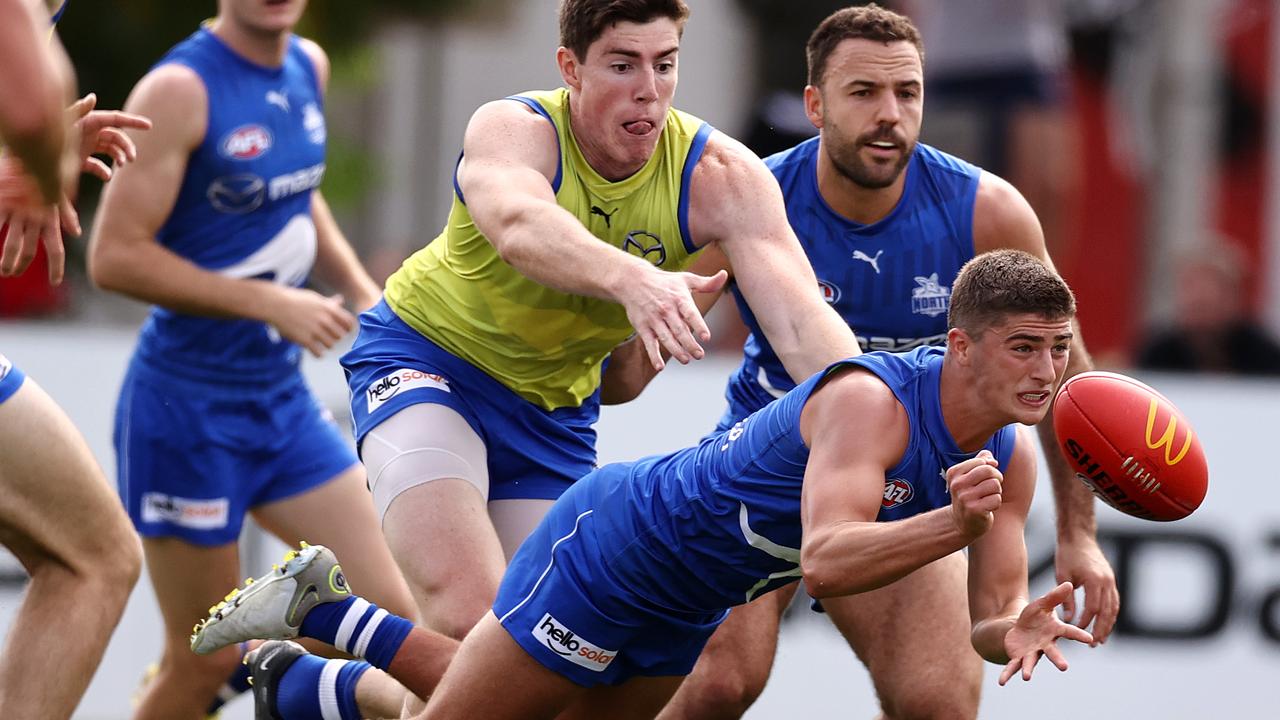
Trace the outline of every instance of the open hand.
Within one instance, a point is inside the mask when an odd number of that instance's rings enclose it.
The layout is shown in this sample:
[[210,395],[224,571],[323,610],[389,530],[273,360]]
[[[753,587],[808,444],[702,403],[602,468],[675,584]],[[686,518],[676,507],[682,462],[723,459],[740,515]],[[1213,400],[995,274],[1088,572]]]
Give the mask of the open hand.
[[1020,670],[1024,681],[1030,680],[1035,666],[1043,654],[1061,671],[1067,670],[1068,666],[1066,659],[1056,644],[1058,637],[1088,644],[1093,644],[1093,636],[1082,628],[1061,622],[1054,609],[1066,602],[1074,590],[1070,582],[1064,582],[1024,607],[1013,627],[1006,634],[1004,640],[1005,649],[1010,660],[1005,666],[999,678],[999,683],[1002,687]]
[[710,332],[692,297],[694,293],[717,293],[727,281],[729,275],[723,270],[709,277],[686,272],[667,272],[654,269],[643,274],[639,281],[625,288],[625,295],[619,299],[627,311],[628,318],[644,346],[654,369],[661,370],[664,366],[663,349],[682,364],[704,357],[705,353],[700,343],[710,339]]

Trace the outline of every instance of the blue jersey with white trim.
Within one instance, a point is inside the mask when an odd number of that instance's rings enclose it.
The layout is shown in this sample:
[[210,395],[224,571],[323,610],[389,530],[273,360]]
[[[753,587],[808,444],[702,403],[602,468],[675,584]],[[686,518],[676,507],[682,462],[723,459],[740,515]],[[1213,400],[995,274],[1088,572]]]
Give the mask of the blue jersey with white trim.
[[[789,220],[816,273],[823,296],[855,331],[863,350],[905,351],[919,346],[945,344],[950,288],[961,266],[974,256],[972,233],[974,204],[981,170],[971,164],[919,142],[906,169],[902,198],[887,216],[869,226],[853,222],[836,213],[823,199],[817,188],[818,137],[765,159],[783,189]],[[752,332],[745,343],[743,363],[731,378],[729,392],[751,412],[794,386],[736,285],[731,287],[744,321]]]
[[[205,269],[236,278],[255,278],[296,287],[306,282],[316,256],[316,231],[311,215],[312,192],[323,179],[326,133],[322,99],[314,66],[296,36],[291,36],[282,67],[258,66],[234,52],[207,28],[201,28],[165,55],[156,65],[179,64],[196,71],[206,88],[208,102],[207,131],[201,144],[192,152],[175,205],[157,235],[158,243]],[[278,379],[296,370],[300,357],[299,348],[265,323],[253,320],[199,317],[156,306],[142,329],[137,356],[148,367],[200,380],[231,383]]]
[[[885,494],[877,521],[899,520],[950,504],[945,469],[977,454],[960,450],[943,421],[939,391],[944,349],[926,346],[906,353],[871,353],[836,363],[728,430],[707,437],[699,446],[634,462],[623,479],[604,493],[622,495],[596,505],[597,534],[605,557],[615,557],[609,568],[629,587],[656,604],[670,609],[709,611],[740,604],[800,577],[801,489],[809,452],[799,430],[801,412],[822,378],[849,365],[874,372],[891,390],[907,412],[910,436],[902,459],[885,473]],[[984,444],[1006,471],[1016,437],[1013,425],[1004,427]]]

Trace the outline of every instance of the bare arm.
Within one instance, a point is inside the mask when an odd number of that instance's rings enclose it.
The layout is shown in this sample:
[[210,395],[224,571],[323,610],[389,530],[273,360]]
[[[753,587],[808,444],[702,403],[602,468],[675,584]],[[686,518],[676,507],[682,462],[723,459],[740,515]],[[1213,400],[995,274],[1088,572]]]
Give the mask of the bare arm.
[[504,100],[484,105],[473,115],[464,138],[464,158],[458,169],[458,181],[475,224],[495,248],[503,260],[534,281],[563,292],[617,302],[626,308],[628,317],[654,366],[661,369],[663,347],[683,364],[705,355],[699,343],[708,339],[710,334],[691,296],[694,290],[710,288],[724,278],[708,280],[689,273],[665,272],[594,237],[577,218],[557,204],[551,184],[559,157],[554,128],[544,119],[518,103]]
[[716,132],[706,146],[706,151],[693,173],[690,206],[690,228],[696,242],[718,241],[732,265],[735,279],[767,338],[795,382],[800,382],[838,360],[861,354],[852,330],[820,296],[815,273],[788,222],[782,195],[775,179],[762,162],[738,142]]
[[804,530],[801,548],[801,566],[807,590],[816,598],[844,595],[871,590],[888,584],[933,561],[965,547],[975,536],[975,529],[958,522],[953,508],[941,508],[899,521],[876,523],[885,488],[885,473],[898,463],[906,449],[909,430],[907,414],[889,388],[869,372],[852,370],[832,378],[815,392],[802,413],[801,430],[811,450],[804,478],[801,502],[801,518]]
[[315,190],[312,199],[312,214],[317,233],[317,253],[314,270],[318,279],[341,294],[355,311],[362,312],[374,306],[380,298],[381,289],[373,280],[358,258],[354,250],[339,227],[320,191]]
[[74,87],[69,63],[58,41],[47,39],[48,18],[40,16],[32,0],[0,0],[0,66],[6,70],[0,74],[0,141],[21,160],[37,182],[41,195],[47,204],[57,203],[63,191],[63,182],[75,173],[64,164],[67,134],[62,110],[71,102]]
[[1002,685],[1021,669],[1024,680],[1029,680],[1039,657],[1046,656],[1061,670],[1067,670],[1067,663],[1057,644],[1059,638],[1090,643],[1093,638],[1083,629],[1067,625],[1057,618],[1055,610],[1073,592],[1071,583],[1062,583],[1044,596],[1028,602],[1026,553],[1023,532],[1035,485],[1035,456],[1029,432],[1020,427],[1014,452],[1003,478],[1003,503],[997,512],[991,529],[970,547],[969,602],[972,621],[971,640],[974,648],[985,660],[1006,665],[999,679]]
[[1007,470],[1003,475],[1002,492],[1003,503],[996,513],[991,530],[972,544],[969,556],[969,604],[972,626],[971,640],[975,650],[989,662],[1004,664],[1009,660],[1004,647],[1004,638],[1027,603],[1027,556],[1023,533],[1034,490],[1035,476],[1035,457],[1030,432],[1019,427],[1014,452]]
[[[360,262],[357,255],[337,223],[327,202],[318,189],[312,193],[311,211],[317,234],[317,252],[314,270],[317,279],[341,294],[357,312],[367,310],[377,303],[381,290]],[[316,70],[321,93],[325,91],[330,73],[329,60],[323,50],[314,42],[304,39],[301,45],[311,59]]]
[[153,118],[154,127],[150,132],[132,135],[137,145],[137,161],[118,171],[103,196],[89,254],[89,275],[98,286],[184,313],[216,317],[242,317],[274,324],[284,336],[319,354],[338,340],[352,326],[352,319],[336,302],[309,291],[281,286],[265,280],[239,279],[206,270],[157,243],[156,234],[172,210],[186,170],[187,158],[204,137],[207,100],[202,82],[190,69],[168,64],[149,73],[134,90],[125,109]]
[[[1056,558],[1058,580],[1071,582],[1086,589],[1086,602],[1077,622],[1084,627],[1096,618],[1094,634],[1099,641],[1105,641],[1112,629],[1119,609],[1119,597],[1113,571],[1097,544],[1094,498],[1086,486],[1078,480],[1056,442],[1050,413],[1036,426],[1049,471],[1056,510],[1058,540]],[[973,233],[976,253],[1005,248],[1019,249],[1034,255],[1053,267],[1039,222],[1029,204],[1013,186],[995,175],[983,173],[976,201]],[[1076,323],[1065,378],[1094,368]],[[1076,616],[1074,601],[1068,601],[1068,616]]]

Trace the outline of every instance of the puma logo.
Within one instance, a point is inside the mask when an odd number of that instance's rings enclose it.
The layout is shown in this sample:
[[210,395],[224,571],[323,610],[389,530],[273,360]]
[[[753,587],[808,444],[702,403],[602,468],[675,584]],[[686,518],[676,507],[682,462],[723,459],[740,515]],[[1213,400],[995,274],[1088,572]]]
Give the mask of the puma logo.
[[617,212],[619,208],[616,208],[610,212],[607,213],[598,206],[592,205],[590,211],[590,215],[598,215],[604,218],[606,223],[606,228],[611,228],[611,216]]
[[287,96],[287,91],[280,91],[270,90],[266,92],[265,98],[267,103],[278,107],[283,111],[287,113],[291,110]]
[[883,249],[877,251],[874,257],[869,256],[860,250],[855,250],[852,255],[853,259],[864,261],[871,265],[876,274],[880,274],[880,270],[878,266],[878,259],[883,252]]

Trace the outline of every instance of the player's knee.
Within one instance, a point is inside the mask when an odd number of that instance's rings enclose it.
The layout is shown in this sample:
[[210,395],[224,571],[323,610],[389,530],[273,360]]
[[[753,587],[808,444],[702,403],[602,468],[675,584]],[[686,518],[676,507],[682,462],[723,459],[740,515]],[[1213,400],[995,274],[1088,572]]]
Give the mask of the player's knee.
[[431,629],[459,641],[464,638],[489,609],[488,604],[478,608],[458,605],[446,609],[436,610],[428,609],[428,624]]
[[496,594],[496,584],[476,581],[463,581],[421,588],[426,599],[422,608],[424,623],[433,630],[458,640],[462,639],[491,608]]
[[762,673],[742,666],[708,668],[708,672],[696,673],[685,682],[692,716],[702,718],[737,718],[742,716],[758,698],[763,691],[768,675],[767,671]]
[[139,538],[126,522],[121,530],[109,533],[103,542],[104,550],[78,558],[72,563],[76,571],[92,588],[101,601],[123,606],[140,576],[143,563],[143,552]]
[[973,720],[977,718],[980,693],[979,685],[963,682],[957,682],[944,687],[926,688],[904,688],[901,692],[881,693],[880,699],[885,720]]

